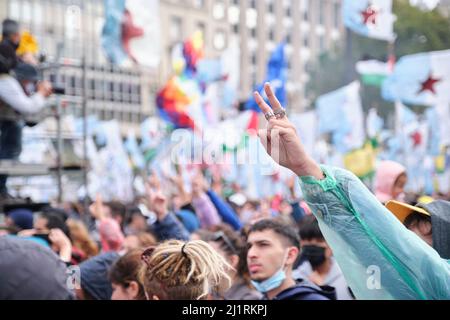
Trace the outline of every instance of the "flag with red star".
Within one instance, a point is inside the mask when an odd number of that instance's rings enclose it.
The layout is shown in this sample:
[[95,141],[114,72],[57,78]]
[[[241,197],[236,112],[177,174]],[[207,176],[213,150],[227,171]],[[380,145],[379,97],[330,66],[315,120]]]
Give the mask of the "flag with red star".
[[319,121],[318,126],[318,130],[320,134],[331,134],[334,147],[341,153],[345,153],[353,149],[359,148],[363,145],[365,136],[364,127],[364,122],[362,106],[360,94],[360,83],[356,81],[346,86],[318,97],[316,104],[316,110]]
[[383,84],[382,93],[385,100],[392,101],[401,101],[408,104],[434,106],[440,103],[450,103],[450,50],[438,51],[405,56],[399,60],[392,74],[387,78]]
[[396,19],[395,15],[392,14],[392,0],[344,0],[343,5],[343,19],[345,26],[354,32],[364,36],[381,40],[391,41],[395,40],[395,35],[393,31],[393,25]]
[[416,147],[422,144],[422,141],[423,139],[421,134],[420,131],[415,131],[414,133],[410,135],[410,139],[411,138],[413,142],[413,146]]
[[104,0],[105,14],[105,22],[102,32],[102,45],[109,61],[114,64],[124,66],[135,64],[154,68],[158,67],[160,60],[160,32],[159,9],[159,0]]

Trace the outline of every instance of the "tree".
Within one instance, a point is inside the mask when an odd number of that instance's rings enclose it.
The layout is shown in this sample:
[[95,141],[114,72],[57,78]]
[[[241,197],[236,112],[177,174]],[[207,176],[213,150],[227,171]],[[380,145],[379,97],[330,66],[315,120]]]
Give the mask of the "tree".
[[[345,43],[339,43],[331,50],[320,55],[310,68],[310,80],[307,86],[307,95],[314,102],[318,96],[337,89],[347,84],[349,79],[358,79],[354,66],[359,60],[375,59],[387,61],[388,57],[388,46],[386,42],[360,36],[353,33],[351,37],[351,69],[347,71]],[[408,0],[395,0],[393,9],[398,18],[394,26],[397,37],[395,44],[395,53],[398,58],[410,54],[432,51],[450,49],[450,21],[437,10],[425,12],[416,7],[410,5]],[[377,107],[379,114],[386,118],[393,108],[392,104],[383,100],[378,87],[362,86],[362,93],[363,106],[366,110],[372,107]]]
[[425,12],[414,6],[410,6],[408,1],[404,0],[394,1],[394,12],[398,15],[398,20],[395,25],[395,30],[398,35],[396,43],[396,52],[397,56],[402,56],[414,53],[450,49],[450,23],[449,19],[441,14],[437,8],[432,11]]

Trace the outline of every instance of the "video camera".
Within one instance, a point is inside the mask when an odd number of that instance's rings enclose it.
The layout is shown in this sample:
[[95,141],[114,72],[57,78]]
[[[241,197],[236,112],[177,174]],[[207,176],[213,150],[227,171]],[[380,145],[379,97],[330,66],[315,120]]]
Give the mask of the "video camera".
[[[65,95],[65,88],[59,84],[57,82],[55,78],[55,74],[51,74],[50,77],[50,82],[52,86],[53,90],[53,94],[60,95]],[[59,66],[46,63],[47,58],[46,55],[42,54],[39,56],[39,60],[40,66],[39,64],[38,69],[41,73],[45,70],[50,69],[59,68]]]
[[52,86],[53,90],[53,94],[58,95],[65,95],[65,88],[61,86],[56,85],[55,83],[51,81]]

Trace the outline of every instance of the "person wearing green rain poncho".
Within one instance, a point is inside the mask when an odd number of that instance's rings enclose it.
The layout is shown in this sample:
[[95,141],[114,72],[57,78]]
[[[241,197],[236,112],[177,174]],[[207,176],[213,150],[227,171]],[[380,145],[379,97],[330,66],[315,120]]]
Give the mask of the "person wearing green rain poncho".
[[260,140],[270,156],[280,165],[293,171],[298,177],[305,198],[319,222],[320,228],[326,240],[332,249],[335,257],[349,285],[357,299],[384,300],[391,299],[412,300],[450,299],[450,256],[442,256],[413,229],[407,229],[398,218],[382,204],[377,199],[355,175],[343,169],[318,164],[307,154],[293,125],[288,119],[285,111],[274,94],[269,84],[265,84],[265,90],[272,109],[256,91],[254,97],[268,121],[267,128],[259,131]]

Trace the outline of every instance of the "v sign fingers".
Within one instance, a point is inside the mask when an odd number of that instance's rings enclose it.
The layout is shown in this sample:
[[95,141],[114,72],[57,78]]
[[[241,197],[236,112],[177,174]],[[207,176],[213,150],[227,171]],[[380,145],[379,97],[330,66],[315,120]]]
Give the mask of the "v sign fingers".
[[298,176],[312,176],[318,179],[323,179],[323,174],[319,165],[306,153],[298,135],[295,127],[286,116],[286,113],[269,84],[267,82],[264,87],[272,108],[266,103],[259,93],[255,92],[255,100],[265,115],[268,122],[266,130],[258,133],[262,144],[274,161],[291,170]]
[[254,96],[255,100],[259,107],[265,115],[266,114],[273,111],[272,110],[268,104],[267,104],[259,93],[260,92],[254,92]]
[[284,109],[283,108],[277,97],[275,95],[269,83],[265,83],[264,87],[265,91],[266,94],[274,112],[280,111]]

